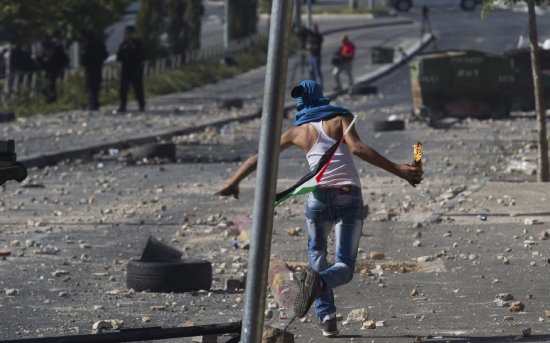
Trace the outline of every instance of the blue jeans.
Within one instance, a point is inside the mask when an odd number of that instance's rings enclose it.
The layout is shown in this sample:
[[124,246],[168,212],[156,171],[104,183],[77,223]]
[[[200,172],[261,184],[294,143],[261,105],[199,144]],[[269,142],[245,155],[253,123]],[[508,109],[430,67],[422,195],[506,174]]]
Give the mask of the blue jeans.
[[[340,188],[319,188],[309,194],[306,206],[306,224],[308,235],[308,258],[310,267],[319,273],[325,283],[326,288],[321,298],[316,300],[316,315],[320,317],[337,312],[334,302],[333,288],[350,282],[353,276],[357,254],[358,247],[363,225],[363,202],[360,187],[348,186],[349,190],[344,190]],[[327,260],[327,238],[334,227],[335,233],[335,259],[334,264],[330,269]]]
[[323,78],[321,70],[321,57],[311,56],[310,56],[309,61],[309,69],[311,80],[318,81],[322,88],[323,84]]

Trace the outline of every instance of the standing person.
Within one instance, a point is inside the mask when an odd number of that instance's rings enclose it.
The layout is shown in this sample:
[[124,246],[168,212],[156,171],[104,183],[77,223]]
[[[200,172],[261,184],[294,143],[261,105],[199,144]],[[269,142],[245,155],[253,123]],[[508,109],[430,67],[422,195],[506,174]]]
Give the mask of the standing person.
[[[364,218],[360,179],[351,155],[355,155],[363,160],[404,179],[414,186],[422,181],[422,169],[403,164],[397,164],[385,158],[361,141],[354,127],[350,130],[336,151],[317,188],[309,194],[305,211],[308,240],[308,252],[309,266],[301,275],[299,279],[300,290],[295,300],[294,307],[297,317],[305,317],[315,299],[318,322],[325,336],[334,336],[338,334],[333,289],[352,280]],[[353,116],[350,111],[343,107],[329,105],[329,99],[324,97],[319,83],[306,79],[292,90],[292,97],[297,98],[298,111],[295,116],[295,126],[283,132],[279,149],[283,151],[295,144],[305,152],[311,170],[315,170],[322,156],[335,142],[341,138],[352,122]],[[216,194],[238,198],[239,194],[239,183],[256,169],[258,156],[254,155],[247,159]],[[335,231],[335,264],[330,268],[327,262],[327,238],[333,227]]]
[[317,81],[323,88],[323,78],[321,70],[321,48],[323,41],[323,36],[319,31],[318,27],[315,23],[308,32],[309,40],[309,49],[310,53],[309,64],[309,69],[311,80]]
[[338,52],[340,57],[340,60],[333,70],[333,73],[336,85],[334,90],[341,91],[340,73],[343,71],[347,74],[348,80],[348,90],[351,95],[353,92],[353,84],[352,65],[352,61],[354,57],[355,53],[355,48],[354,44],[350,41],[347,35],[342,35],[340,39],[342,44]]
[[57,100],[57,91],[56,84],[58,79],[62,74],[63,70],[69,65],[70,60],[64,49],[64,48],[61,42],[62,34],[61,30],[55,30],[53,35],[45,37],[42,42],[42,53],[38,58],[38,65],[45,70],[46,77],[48,81],[48,87],[46,91],[46,99],[49,104]]
[[134,37],[136,32],[135,26],[130,25],[125,28],[125,39],[120,45],[117,54],[117,61],[121,62],[122,66],[119,95],[120,97],[120,105],[119,109],[114,111],[114,114],[118,113],[122,113],[126,111],[127,94],[129,89],[130,84],[132,84],[138,103],[140,112],[143,112],[145,108],[145,104],[143,88],[143,67],[144,53],[141,40]]
[[85,70],[85,83],[88,100],[88,110],[99,110],[99,94],[101,86],[101,76],[103,64],[108,55],[108,53],[105,45],[102,41],[98,39],[93,29],[89,28],[84,31],[84,42],[82,47],[81,60]]
[[433,35],[432,31],[431,24],[429,17],[429,7],[425,5],[422,8],[422,17],[421,36],[421,40],[423,37],[425,32],[427,32]]

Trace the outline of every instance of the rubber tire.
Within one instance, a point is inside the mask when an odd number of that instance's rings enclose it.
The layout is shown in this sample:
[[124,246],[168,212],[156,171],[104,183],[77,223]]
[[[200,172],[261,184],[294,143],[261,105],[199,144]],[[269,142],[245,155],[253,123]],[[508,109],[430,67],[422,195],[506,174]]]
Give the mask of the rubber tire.
[[396,10],[403,12],[408,12],[412,6],[411,0],[396,0],[394,6]]
[[475,10],[477,4],[476,0],[462,0],[461,3],[460,7],[464,10],[467,11],[471,11]]
[[166,158],[172,161],[176,161],[176,145],[171,142],[166,143],[153,143],[140,146],[134,148],[132,152],[132,156],[138,159],[149,158],[147,159],[158,158]]
[[386,120],[382,120],[378,121],[374,121],[374,128],[373,126],[374,131],[389,131],[400,130],[404,130],[405,126],[405,122],[402,120],[394,120],[390,121]]
[[203,260],[193,260],[155,261],[151,261],[131,260],[127,266],[127,277],[126,281],[127,287],[139,291],[164,292],[186,292],[202,290],[210,290],[212,283],[212,268],[210,262]]

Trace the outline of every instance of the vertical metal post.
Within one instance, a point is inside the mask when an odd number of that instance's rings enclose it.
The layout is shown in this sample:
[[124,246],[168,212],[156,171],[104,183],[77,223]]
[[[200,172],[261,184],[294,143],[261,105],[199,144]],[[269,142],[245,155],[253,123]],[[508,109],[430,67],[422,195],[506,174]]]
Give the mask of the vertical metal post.
[[284,106],[284,97],[287,73],[288,53],[293,4],[293,0],[273,0],[272,9],[265,83],[258,158],[257,178],[255,192],[248,266],[243,319],[242,323],[241,342],[246,343],[256,343],[261,341],[263,327],[267,280],[271,243],[278,163],[280,148],[280,139]]
[[228,50],[229,44],[229,39],[230,41],[229,34],[229,4],[230,0],[224,0],[224,26],[223,24],[224,32],[224,48]]

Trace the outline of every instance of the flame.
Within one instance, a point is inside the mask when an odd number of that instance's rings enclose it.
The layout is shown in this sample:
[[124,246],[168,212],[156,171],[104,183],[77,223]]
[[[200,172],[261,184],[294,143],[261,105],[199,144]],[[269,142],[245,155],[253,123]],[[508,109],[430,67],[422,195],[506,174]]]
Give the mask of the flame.
[[420,162],[422,157],[422,144],[420,140],[418,140],[417,145],[413,145],[414,157],[414,161],[416,162]]

